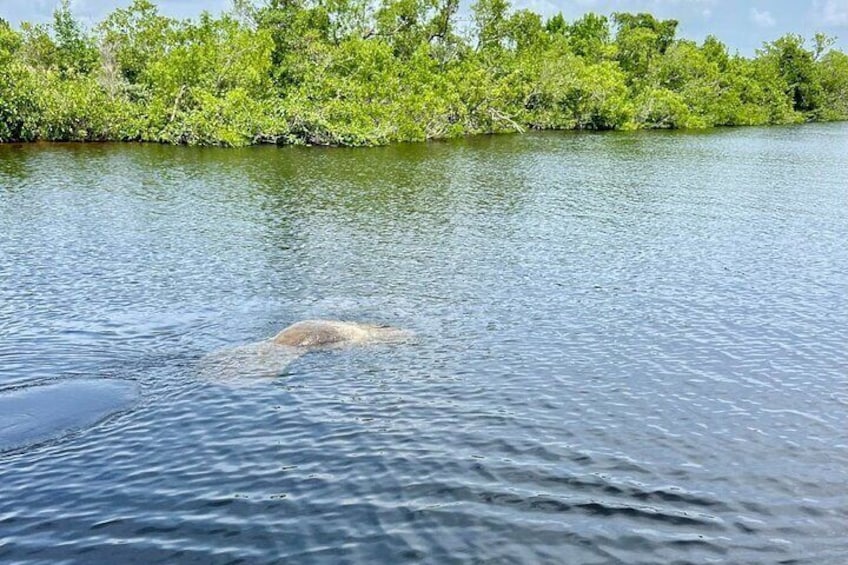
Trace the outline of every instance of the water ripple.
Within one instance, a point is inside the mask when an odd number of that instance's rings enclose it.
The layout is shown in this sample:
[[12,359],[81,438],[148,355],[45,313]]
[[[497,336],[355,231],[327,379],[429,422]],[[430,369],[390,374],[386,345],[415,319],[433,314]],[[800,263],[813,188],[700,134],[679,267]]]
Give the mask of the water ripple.
[[[49,441],[0,454],[0,562],[259,562],[840,563],[846,554],[848,442],[845,436],[848,375],[848,278],[845,125],[833,124],[798,128],[744,129],[705,133],[544,134],[347,151],[260,148],[227,151],[117,144],[0,146],[0,388],[19,388],[89,379],[132,381],[142,394],[130,408]],[[383,322],[416,331],[416,343],[317,353],[281,360],[278,377],[221,382],[202,369],[207,354],[261,341],[297,319],[321,317]]]

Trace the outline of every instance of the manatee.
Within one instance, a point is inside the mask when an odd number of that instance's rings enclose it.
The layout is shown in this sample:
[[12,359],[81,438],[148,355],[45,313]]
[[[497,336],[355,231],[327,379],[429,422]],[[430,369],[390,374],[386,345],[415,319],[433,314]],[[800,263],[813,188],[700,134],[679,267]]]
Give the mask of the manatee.
[[324,320],[305,320],[293,324],[269,339],[254,343],[218,351],[207,356],[200,362],[201,372],[206,377],[221,381],[231,381],[242,378],[279,376],[291,362],[312,351],[382,343],[402,343],[414,337],[412,332],[395,327],[344,321]]
[[0,392],[0,452],[22,448],[54,440],[94,425],[111,415],[130,408],[139,396],[138,386],[132,381],[108,379],[72,379],[64,381],[20,387]]
[[389,326],[325,320],[305,320],[296,323],[279,332],[272,340],[274,344],[283,346],[312,348],[341,346],[348,345],[371,343],[390,343],[404,341],[411,336],[410,332]]

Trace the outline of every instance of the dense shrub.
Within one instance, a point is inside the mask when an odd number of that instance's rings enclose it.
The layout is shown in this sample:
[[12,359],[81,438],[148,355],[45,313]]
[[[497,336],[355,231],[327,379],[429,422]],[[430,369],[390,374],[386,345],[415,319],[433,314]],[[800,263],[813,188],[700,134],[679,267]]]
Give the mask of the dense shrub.
[[643,14],[588,15],[569,23],[560,14],[547,20],[528,10],[512,11],[506,0],[477,0],[466,28],[459,28],[459,0],[382,0],[377,4],[356,0],[266,0],[260,5],[236,0],[234,9],[216,18],[206,12],[193,21],[164,18],[150,0],[135,0],[129,7],[117,9],[90,31],[74,19],[67,0],[62,2],[49,25],[23,25],[17,31],[0,19],[0,140],[136,140],[199,145],[243,145],[261,143],[372,145],[531,129],[573,129],[696,128],[848,119],[848,56],[831,48],[833,41],[819,33],[809,45],[799,36],[789,34],[763,46],[752,59],[733,54],[712,35],[701,44],[676,38],[677,22]]

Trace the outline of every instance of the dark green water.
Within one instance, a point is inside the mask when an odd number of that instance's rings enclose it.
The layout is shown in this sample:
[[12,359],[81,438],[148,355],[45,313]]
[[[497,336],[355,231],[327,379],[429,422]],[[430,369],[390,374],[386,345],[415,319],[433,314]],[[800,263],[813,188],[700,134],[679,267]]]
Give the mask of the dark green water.
[[[98,379],[132,385],[139,395],[96,422],[63,423],[38,442],[0,444],[0,562],[310,562],[841,563],[848,552],[848,125],[838,124],[701,133],[539,134],[361,150],[277,149],[218,150],[129,145],[0,145],[0,406],[36,397],[33,418],[80,409],[61,392],[78,381],[96,396]],[[387,323],[416,331],[415,343],[312,353],[293,361],[278,378],[232,387],[197,369],[211,351],[261,340],[303,318],[332,318]]]

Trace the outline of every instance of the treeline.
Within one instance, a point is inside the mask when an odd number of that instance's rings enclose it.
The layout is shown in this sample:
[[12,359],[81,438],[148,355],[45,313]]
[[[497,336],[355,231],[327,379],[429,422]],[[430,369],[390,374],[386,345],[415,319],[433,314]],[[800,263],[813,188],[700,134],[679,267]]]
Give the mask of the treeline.
[[530,129],[575,129],[696,128],[848,119],[848,55],[832,48],[833,40],[819,33],[808,45],[800,36],[787,35],[763,46],[752,59],[733,54],[715,36],[700,44],[676,37],[677,22],[646,14],[614,13],[610,18],[590,13],[571,23],[558,15],[547,20],[529,10],[512,10],[507,0],[477,0],[466,20],[460,20],[459,0],[310,0],[236,0],[232,10],[218,17],[205,13],[193,21],[164,18],[150,0],[137,0],[128,8],[118,9],[90,30],[72,16],[67,0],[56,9],[52,24],[12,27],[0,18],[0,141],[63,140],[133,140],[205,145],[243,145],[257,143],[368,145]]

